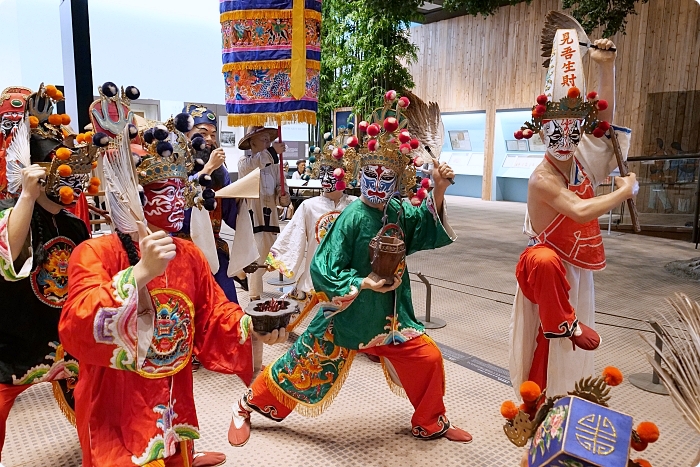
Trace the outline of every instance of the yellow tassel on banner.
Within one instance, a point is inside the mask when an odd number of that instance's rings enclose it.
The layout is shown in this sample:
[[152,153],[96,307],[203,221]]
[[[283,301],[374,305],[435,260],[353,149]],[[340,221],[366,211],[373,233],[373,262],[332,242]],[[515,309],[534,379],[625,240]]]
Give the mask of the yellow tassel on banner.
[[52,385],[53,393],[55,399],[61,411],[66,418],[73,427],[76,427],[75,413],[66,400],[65,395],[58,381],[52,381]]
[[158,459],[156,460],[155,460],[143,465],[142,467],[165,467],[165,461],[162,459]]
[[220,15],[220,22],[245,19],[287,19],[292,17],[292,10],[266,9],[260,9],[256,10],[238,10],[226,12]]
[[228,114],[228,126],[237,127],[253,126],[280,125],[284,122],[287,123],[306,123],[312,125],[316,125],[316,112],[308,110],[293,111],[276,113],[235,114]]
[[308,9],[310,10],[305,10],[305,18],[310,19],[312,19],[320,22],[322,20],[322,16],[320,12],[313,10]]
[[312,405],[297,400],[285,393],[275,382],[270,373],[273,364],[266,367],[262,376],[267,387],[272,395],[279,401],[288,408],[292,409],[301,415],[307,417],[315,417],[319,416],[330,406],[342,387],[346,379],[356,353],[356,350],[351,350],[348,355],[342,369],[341,369],[335,382],[321,401]]
[[[255,69],[257,70],[262,69],[288,69],[292,68],[292,60],[269,60],[267,61],[251,61],[230,63],[223,65],[222,70],[224,72],[237,71]],[[319,61],[311,60],[307,60],[306,65],[307,69],[320,70],[321,65]]]
[[305,10],[305,0],[293,0],[292,39],[291,70],[291,95],[297,100],[302,98],[305,94],[306,72],[306,28],[304,16]]

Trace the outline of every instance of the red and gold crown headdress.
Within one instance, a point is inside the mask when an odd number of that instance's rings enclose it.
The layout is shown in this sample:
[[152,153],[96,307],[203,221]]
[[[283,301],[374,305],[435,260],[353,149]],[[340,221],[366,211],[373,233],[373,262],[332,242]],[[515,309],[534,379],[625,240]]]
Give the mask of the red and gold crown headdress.
[[413,202],[420,202],[427,194],[425,190],[414,193],[414,189],[416,185],[416,164],[420,165],[424,162],[418,159],[417,150],[420,146],[420,141],[410,135],[407,129],[409,122],[403,112],[410,104],[410,100],[406,97],[398,97],[396,91],[390,90],[385,95],[384,106],[375,110],[368,121],[363,121],[358,124],[358,129],[362,136],[362,141],[352,141],[347,145],[353,148],[353,143],[359,156],[358,169],[367,165],[381,165],[394,171],[400,181],[398,189],[403,196],[411,197]]

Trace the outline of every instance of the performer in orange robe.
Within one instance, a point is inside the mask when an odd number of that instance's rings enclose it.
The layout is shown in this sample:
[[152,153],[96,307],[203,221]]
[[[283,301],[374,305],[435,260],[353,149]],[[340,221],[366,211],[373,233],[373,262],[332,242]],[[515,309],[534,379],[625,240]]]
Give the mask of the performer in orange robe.
[[[81,361],[81,377],[75,391],[77,425],[85,466],[136,466],[161,467],[219,465],[225,461],[223,454],[215,464],[193,452],[193,440],[199,438],[191,364],[193,351],[207,369],[240,376],[247,385],[252,377],[252,349],[250,337],[250,320],[237,304],[230,302],[216,283],[203,253],[191,242],[169,236],[182,228],[186,203],[184,194],[188,178],[188,168],[193,166],[193,148],[183,132],[191,129],[191,117],[183,115],[139,133],[127,104],[138,96],[138,90],[130,86],[119,97],[116,85],[107,82],[99,89],[101,98],[90,106],[95,143],[101,146],[107,202],[116,232],[111,235],[89,240],[74,251],[68,273],[72,281],[59,328],[65,347]],[[140,143],[135,171],[130,139]],[[265,341],[270,342],[278,336],[275,330]]]

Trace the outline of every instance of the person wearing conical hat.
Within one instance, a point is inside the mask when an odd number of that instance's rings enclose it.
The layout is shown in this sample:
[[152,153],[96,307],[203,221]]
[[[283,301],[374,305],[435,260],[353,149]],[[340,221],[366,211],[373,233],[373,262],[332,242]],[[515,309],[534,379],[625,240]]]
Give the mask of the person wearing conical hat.
[[560,28],[555,35],[543,94],[539,96],[532,112],[532,119],[514,134],[516,138],[528,138],[539,131],[546,146],[544,159],[531,175],[528,186],[527,214],[524,231],[530,238],[529,246],[522,254],[516,269],[518,287],[512,314],[510,338],[510,373],[513,386],[517,390],[523,381],[534,381],[551,396],[567,394],[582,377],[593,373],[593,351],[600,345],[600,337],[595,330],[593,272],[605,268],[605,256],[598,217],[635,195],[637,185],[635,175],[615,178],[617,189],[612,193],[596,197],[594,190],[617,166],[610,129],[615,132],[625,157],[629,146],[630,130],[611,126],[615,101],[614,88],[614,44],[606,39],[596,41],[590,54],[600,73],[600,93],[585,91],[584,70],[577,30]]
[[4,303],[0,310],[0,455],[4,443],[7,418],[17,396],[36,383],[51,382],[56,400],[69,421],[74,424],[73,391],[78,373],[78,362],[64,350],[59,338],[58,323],[68,292],[67,264],[76,247],[90,237],[86,224],[68,211],[84,190],[94,194],[99,186],[99,180],[90,177],[96,152],[83,136],[68,133],[69,116],[54,113],[55,104],[64,98],[54,86],[42,84],[36,94],[25,88],[7,88],[0,96],[0,162],[2,177],[0,191],[0,295]]
[[329,407],[340,389],[358,352],[380,357],[388,384],[395,393],[407,396],[414,408],[411,433],[416,439],[431,440],[442,438],[463,443],[471,442],[471,435],[448,420],[443,400],[445,384],[442,354],[415,317],[410,294],[410,284],[405,273],[405,258],[394,254],[383,279],[376,275],[369,252],[375,238],[393,230],[396,249],[407,254],[446,246],[456,238],[447,221],[444,193],[454,174],[447,164],[440,164],[434,171],[435,189],[430,193],[423,187],[417,190],[410,203],[395,198],[398,193],[410,196],[416,184],[414,159],[410,156],[421,144],[405,130],[408,121],[400,112],[410,104],[405,96],[396,101],[396,92],[388,91],[384,108],[375,110],[371,124],[360,122],[359,128],[367,133],[362,144],[353,136],[345,146],[333,148],[331,154],[336,157],[350,157],[359,153],[357,169],[353,171],[362,193],[361,198],[346,207],[329,228],[311,260],[310,275],[319,302],[313,309],[315,315],[308,328],[285,354],[264,369],[241,399],[234,404],[228,439],[233,446],[243,446],[250,437],[252,411],[275,421],[283,421],[294,409],[303,415],[316,416]]
[[[86,241],[77,248],[68,268],[70,290],[59,325],[59,334],[67,350],[81,361],[81,376],[75,391],[77,427],[85,466],[201,467],[224,464],[226,456],[220,453],[194,453],[194,440],[200,437],[193,390],[192,355],[196,354],[205,369],[238,376],[247,384],[252,376],[251,320],[238,305],[228,300],[215,280],[205,254],[193,243],[170,235],[183,227],[186,206],[210,207],[215,193],[199,189],[188,176],[203,167],[194,158],[194,148],[184,133],[191,130],[191,119],[181,113],[163,124],[156,122],[139,131],[129,105],[140,93],[133,85],[121,90],[110,81],[99,88],[100,98],[91,105],[91,117],[104,175],[105,193],[115,233]],[[287,338],[283,329],[260,337],[264,343]]]
[[[285,145],[280,142],[273,142],[277,137],[277,129],[254,126],[246,127],[245,136],[239,141],[238,148],[250,152],[239,159],[238,168],[239,177],[244,177],[257,168],[260,168],[260,197],[256,199],[246,199],[240,210],[241,215],[250,215],[255,241],[254,247],[258,254],[258,264],[263,264],[266,259],[272,245],[280,232],[277,206],[285,207],[291,205],[291,198],[286,185],[280,185],[280,175],[279,156],[285,149]],[[266,269],[259,269],[250,275],[249,284],[249,295],[251,300],[260,299],[263,289],[263,276]],[[234,238],[234,249],[242,247],[239,240],[238,246]]]

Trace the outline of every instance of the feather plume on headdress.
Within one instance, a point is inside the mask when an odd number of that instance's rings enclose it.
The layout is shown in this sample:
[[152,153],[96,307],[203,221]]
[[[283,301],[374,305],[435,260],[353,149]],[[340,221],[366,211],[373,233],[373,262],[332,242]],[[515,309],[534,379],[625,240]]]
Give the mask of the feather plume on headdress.
[[136,221],[146,223],[140,196],[138,180],[131,152],[129,130],[128,126],[123,129],[121,134],[117,136],[114,146],[105,152],[100,162],[104,176],[104,184],[107,207],[115,227],[125,233],[133,233],[138,231]]
[[[415,155],[427,163],[432,162],[432,157],[434,157],[439,160],[444,142],[444,127],[439,106],[437,102],[430,102],[427,104],[417,96],[409,92],[403,94],[410,99],[411,105],[404,110],[404,113],[408,119],[408,131],[422,143],[420,147],[415,150]],[[432,152],[432,156],[425,150],[425,146],[429,146]]]
[[30,135],[29,122],[26,118],[22,121],[16,129],[13,136],[10,145],[7,150],[6,161],[8,191],[13,194],[19,194],[22,187],[22,181],[21,170],[31,165],[30,148]]
[[647,343],[657,352],[661,355],[663,366],[656,362],[653,355],[647,355],[649,361],[660,377],[667,389],[674,404],[690,426],[700,433],[700,305],[683,294],[677,294],[674,300],[668,299],[674,313],[659,313],[658,329],[652,328],[663,345],[663,351],[657,347],[650,337],[642,336]]

